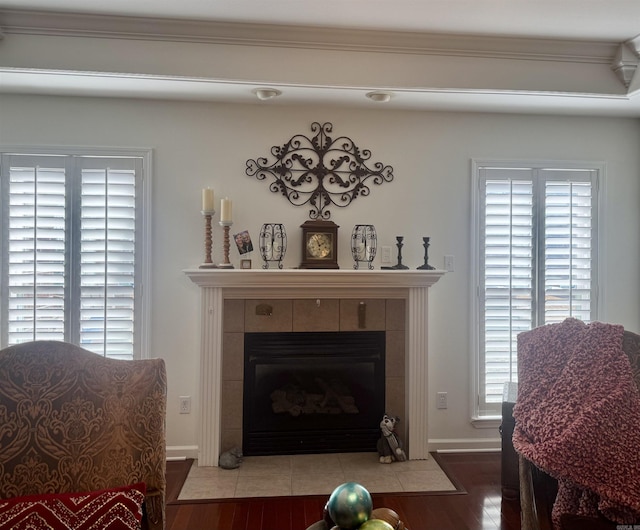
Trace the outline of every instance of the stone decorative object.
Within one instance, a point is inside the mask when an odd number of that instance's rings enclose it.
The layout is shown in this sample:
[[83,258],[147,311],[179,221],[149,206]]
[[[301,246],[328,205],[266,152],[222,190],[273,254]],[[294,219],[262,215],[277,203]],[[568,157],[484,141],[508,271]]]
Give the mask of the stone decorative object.
[[219,458],[219,467],[226,469],[235,469],[239,467],[242,462],[243,455],[241,449],[237,447],[235,447],[230,450],[222,453]]

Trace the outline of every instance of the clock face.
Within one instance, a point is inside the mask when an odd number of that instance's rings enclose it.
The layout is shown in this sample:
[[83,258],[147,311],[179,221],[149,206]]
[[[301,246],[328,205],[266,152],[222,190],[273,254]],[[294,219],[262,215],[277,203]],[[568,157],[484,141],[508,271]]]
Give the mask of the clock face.
[[309,233],[307,240],[307,252],[309,257],[315,259],[330,259],[332,252],[332,234],[322,233]]

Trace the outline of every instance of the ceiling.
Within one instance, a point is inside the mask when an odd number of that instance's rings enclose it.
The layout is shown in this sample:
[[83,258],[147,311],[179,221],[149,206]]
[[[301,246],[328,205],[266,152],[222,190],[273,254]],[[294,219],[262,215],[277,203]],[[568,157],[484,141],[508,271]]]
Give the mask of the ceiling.
[[443,33],[558,38],[586,40],[609,40],[623,42],[640,34],[640,3],[636,0],[321,0],[108,0],[1,0],[0,8],[6,8],[133,16],[215,20],[233,22],[268,23]]
[[[400,32],[576,41],[595,43],[626,43],[640,36],[640,2],[623,0],[325,0],[98,0],[0,0],[0,10],[53,11],[60,13],[102,15],[248,24],[270,24]],[[640,116],[640,97],[632,84],[629,92],[611,93],[546,93],[539,91],[506,91],[444,89],[433,87],[409,91],[389,103],[389,108],[446,108],[468,110],[591,113],[589,114]],[[142,93],[165,97],[178,97],[190,99],[232,100],[235,93],[247,93],[248,83],[219,82],[209,79],[191,79],[124,76],[66,72],[0,70],[0,88],[6,92],[19,91],[38,93],[46,90],[51,93],[141,97]],[[356,94],[348,87],[341,88],[292,86],[279,86],[296,103],[324,102],[329,103],[349,102]]]

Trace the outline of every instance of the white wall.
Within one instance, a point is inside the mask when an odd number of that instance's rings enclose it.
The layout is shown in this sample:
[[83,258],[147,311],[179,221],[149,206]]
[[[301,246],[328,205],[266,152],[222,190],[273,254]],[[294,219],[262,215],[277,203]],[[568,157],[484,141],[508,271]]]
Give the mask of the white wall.
[[[607,166],[604,244],[604,320],[619,322],[633,330],[640,330],[640,209],[637,205],[640,197],[640,128],[638,120],[460,113],[434,113],[350,110],[345,108],[275,107],[268,104],[237,105],[179,102],[0,95],[0,145],[149,147],[154,151],[153,190],[151,356],[165,358],[168,372],[168,445],[172,447],[196,445],[199,367],[199,289],[186,278],[181,270],[199,265],[204,258],[203,221],[200,212],[200,189],[212,185],[218,198],[225,195],[234,200],[234,231],[248,229],[256,242],[260,225],[265,222],[284,222],[290,240],[285,265],[295,267],[300,259],[299,225],[307,219],[307,208],[291,206],[282,196],[268,192],[268,184],[245,175],[245,160],[269,155],[270,148],[298,133],[309,135],[312,121],[333,122],[335,135],[347,135],[361,147],[372,150],[372,160],[393,165],[395,181],[372,187],[371,196],[358,199],[346,209],[333,209],[332,219],[341,226],[340,266],[351,268],[348,237],[355,223],[375,223],[380,245],[394,245],[396,235],[405,235],[404,263],[413,268],[423,263],[422,236],[431,236],[430,262],[442,269],[444,254],[455,255],[455,272],[445,275],[430,292],[430,396],[441,390],[448,392],[449,409],[440,411],[430,406],[430,438],[445,445],[462,446],[471,439],[498,438],[496,429],[475,429],[470,423],[470,257],[471,158],[544,159],[605,161]],[[194,396],[194,409],[191,415],[178,415],[178,397],[182,395]],[[221,229],[216,223],[214,235],[215,261],[221,260]],[[240,256],[232,249],[232,262],[238,265]],[[253,252],[254,268],[260,265],[259,254]]]

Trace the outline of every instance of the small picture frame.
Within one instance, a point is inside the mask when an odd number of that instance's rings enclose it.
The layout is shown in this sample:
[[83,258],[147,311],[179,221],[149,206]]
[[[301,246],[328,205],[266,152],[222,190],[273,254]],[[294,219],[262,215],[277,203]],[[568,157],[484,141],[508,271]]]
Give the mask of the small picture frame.
[[252,267],[252,263],[251,259],[241,259],[240,264],[240,268],[243,269],[251,269]]
[[253,251],[253,244],[248,230],[245,230],[238,233],[233,236],[240,254],[241,255],[248,253]]

